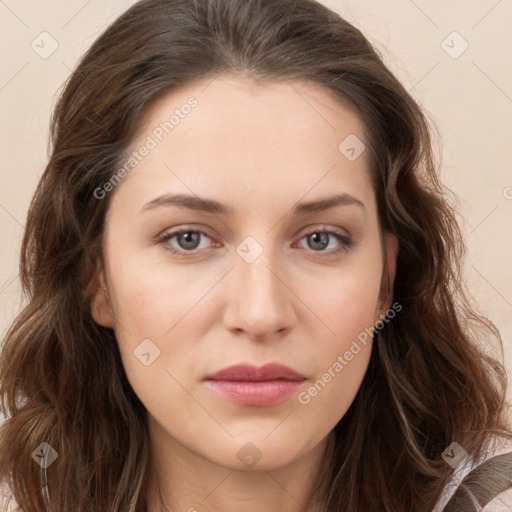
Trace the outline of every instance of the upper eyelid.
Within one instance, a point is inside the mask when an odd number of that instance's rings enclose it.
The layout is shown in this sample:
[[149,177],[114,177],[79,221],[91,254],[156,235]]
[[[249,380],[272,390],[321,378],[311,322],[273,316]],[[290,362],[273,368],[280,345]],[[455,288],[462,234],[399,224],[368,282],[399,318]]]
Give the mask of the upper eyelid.
[[[320,223],[309,226],[302,229],[294,236],[298,236],[302,233],[302,237],[312,232],[323,231],[331,231],[342,236],[350,237],[351,235],[347,229]],[[165,230],[154,238],[160,238],[170,236],[174,236],[181,233],[188,232],[198,232],[204,234],[213,239],[216,237],[210,234],[208,228],[190,226],[184,225],[184,227],[176,227]]]

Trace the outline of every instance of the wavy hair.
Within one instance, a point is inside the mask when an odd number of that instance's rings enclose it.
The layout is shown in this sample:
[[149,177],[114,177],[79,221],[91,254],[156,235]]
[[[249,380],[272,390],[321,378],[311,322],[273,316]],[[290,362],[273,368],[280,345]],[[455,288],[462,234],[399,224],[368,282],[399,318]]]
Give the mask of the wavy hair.
[[[7,332],[0,358],[0,400],[6,419],[0,428],[0,477],[23,512],[122,512],[144,509],[149,457],[145,410],[126,378],[113,330],[95,324],[90,312],[91,282],[98,261],[102,262],[102,239],[105,217],[112,194],[99,201],[93,192],[112,177],[125,158],[145,112],[163,95],[198,80],[229,74],[244,74],[259,84],[307,79],[322,86],[358,113],[367,131],[371,181],[376,195],[380,227],[397,235],[400,246],[392,298],[403,307],[399,315],[376,332],[369,367],[352,405],[330,434],[330,448],[308,504],[311,510],[335,512],[431,512],[453,470],[440,455],[455,440],[475,459],[488,445],[492,433],[512,437],[507,420],[505,367],[485,349],[491,339],[503,346],[496,326],[478,314],[464,283],[460,267],[465,248],[450,192],[440,183],[433,146],[434,138],[428,117],[383,62],[382,56],[357,28],[315,0],[144,0],[137,2],[108,27],[83,56],[65,84],[51,117],[50,158],[30,205],[22,243],[20,269],[25,305]],[[31,455],[45,441],[59,454],[51,466],[44,470]]]

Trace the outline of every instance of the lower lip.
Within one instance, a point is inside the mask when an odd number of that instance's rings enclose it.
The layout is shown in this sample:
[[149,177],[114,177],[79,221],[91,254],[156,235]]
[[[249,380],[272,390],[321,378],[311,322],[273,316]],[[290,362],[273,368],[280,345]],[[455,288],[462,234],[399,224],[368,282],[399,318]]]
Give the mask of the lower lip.
[[253,381],[237,381],[215,380],[208,380],[210,386],[217,392],[229,400],[241,405],[254,406],[268,406],[277,404],[297,391],[303,381],[277,380],[257,382]]

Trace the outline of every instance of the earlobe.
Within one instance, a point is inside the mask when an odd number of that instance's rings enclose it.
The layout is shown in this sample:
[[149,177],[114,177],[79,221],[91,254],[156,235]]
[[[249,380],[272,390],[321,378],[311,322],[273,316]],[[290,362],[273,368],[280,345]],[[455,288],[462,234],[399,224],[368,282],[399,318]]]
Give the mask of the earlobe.
[[114,319],[113,310],[110,299],[108,289],[105,282],[103,271],[100,271],[93,284],[93,292],[90,304],[91,310],[91,314],[95,322],[105,327],[113,328],[115,324]]

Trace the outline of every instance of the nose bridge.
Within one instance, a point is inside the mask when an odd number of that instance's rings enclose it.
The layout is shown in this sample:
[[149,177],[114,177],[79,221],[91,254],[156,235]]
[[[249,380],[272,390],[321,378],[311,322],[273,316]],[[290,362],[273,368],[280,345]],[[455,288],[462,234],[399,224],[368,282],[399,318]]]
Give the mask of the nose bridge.
[[240,328],[249,332],[252,336],[261,338],[270,336],[274,331],[289,327],[293,314],[290,301],[293,296],[282,281],[286,280],[280,265],[280,256],[272,241],[272,237],[260,235],[258,240],[252,236],[247,236],[235,249],[234,269],[232,295],[228,300],[230,312],[229,321],[232,327]]
[[271,236],[266,236],[264,240],[261,235],[258,240],[252,236],[248,236],[236,247],[237,259],[236,257],[235,269],[240,277],[240,283],[244,290],[244,295],[251,298],[252,301],[261,302],[266,302],[273,301],[277,299],[280,301],[285,299],[282,289],[283,285],[276,276],[275,273],[279,273],[276,268],[279,258]]

